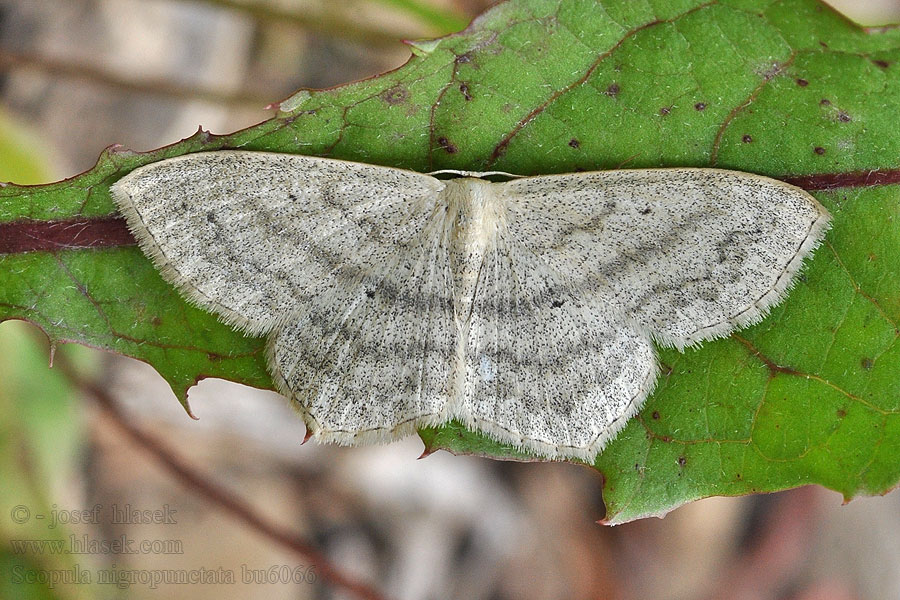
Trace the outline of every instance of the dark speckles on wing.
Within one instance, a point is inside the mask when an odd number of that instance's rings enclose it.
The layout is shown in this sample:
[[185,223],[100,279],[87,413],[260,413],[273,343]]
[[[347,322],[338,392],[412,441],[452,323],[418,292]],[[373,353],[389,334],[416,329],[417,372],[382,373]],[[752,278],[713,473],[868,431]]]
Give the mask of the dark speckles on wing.
[[[504,441],[552,456],[593,457],[639,407],[653,385],[657,360],[649,336],[680,347],[725,334],[757,319],[784,294],[802,259],[821,237],[828,216],[802,191],[754,176],[723,171],[686,169],[599,172],[525,178],[494,185],[470,179],[452,184],[405,171],[306,157],[244,152],[200,153],[147,168],[143,188],[134,193],[136,211],[165,258],[165,275],[195,300],[254,333],[270,333],[271,369],[280,389],[296,398],[315,434],[344,443],[391,438],[438,419],[457,418]],[[451,153],[458,149],[449,139],[437,137],[436,145]],[[384,102],[405,101],[401,93],[385,93]]]
[[764,312],[755,303],[756,299],[771,305],[787,282],[782,275],[794,259],[801,243],[810,235],[821,235],[820,229],[811,233],[812,219],[821,217],[806,194],[770,180],[735,172],[695,169],[597,172],[574,176],[547,176],[506,183],[510,193],[509,231],[557,272],[563,273],[573,293],[598,296],[660,335],[669,344],[684,345],[734,329],[734,318],[750,323]]

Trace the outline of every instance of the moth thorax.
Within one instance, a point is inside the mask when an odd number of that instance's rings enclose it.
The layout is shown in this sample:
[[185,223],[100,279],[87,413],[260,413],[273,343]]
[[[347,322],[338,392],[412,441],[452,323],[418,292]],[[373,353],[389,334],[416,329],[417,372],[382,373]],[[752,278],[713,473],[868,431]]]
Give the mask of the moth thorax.
[[502,219],[503,208],[493,185],[489,182],[473,178],[461,178],[449,181],[443,192],[448,209],[447,225],[450,229],[450,264],[453,278],[455,311],[458,323],[465,329],[468,323],[473,299],[478,283],[478,279],[487,254],[493,248]]

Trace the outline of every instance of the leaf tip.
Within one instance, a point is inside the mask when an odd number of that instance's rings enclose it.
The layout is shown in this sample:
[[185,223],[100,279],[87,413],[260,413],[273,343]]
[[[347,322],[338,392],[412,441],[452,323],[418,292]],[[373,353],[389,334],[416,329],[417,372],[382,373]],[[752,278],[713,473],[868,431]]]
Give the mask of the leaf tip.
[[437,449],[437,448],[430,446],[426,446],[422,453],[421,454],[417,459],[417,460],[421,460],[433,454]]
[[189,402],[186,397],[181,403],[186,413],[192,420],[199,421],[199,417],[194,414]]

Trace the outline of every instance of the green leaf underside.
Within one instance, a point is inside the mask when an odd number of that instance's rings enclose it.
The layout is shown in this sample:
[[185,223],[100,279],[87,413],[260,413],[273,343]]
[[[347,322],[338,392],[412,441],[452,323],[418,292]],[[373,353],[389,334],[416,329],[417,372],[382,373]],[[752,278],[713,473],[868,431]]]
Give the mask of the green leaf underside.
[[[862,30],[814,0],[738,1],[531,0],[499,4],[458,35],[414,46],[414,55],[404,67],[373,79],[321,92],[302,92],[285,102],[277,118],[225,137],[202,134],[148,154],[108,151],[91,171],[67,181],[41,187],[0,189],[0,223],[21,219],[52,220],[113,214],[108,185],[139,165],[188,152],[229,147],[319,155],[426,171],[445,168],[537,174],[620,167],[713,166],[783,177],[900,168],[900,29]],[[817,482],[845,495],[885,493],[900,479],[900,330],[900,205],[897,185],[847,187],[814,195],[834,214],[833,227],[787,300],[759,325],[685,353],[661,350],[662,376],[647,405],[595,462],[604,476],[608,523],[667,511],[697,497],[771,491]],[[0,257],[0,318],[24,318],[39,324],[55,340],[71,340],[133,356],[151,363],[180,395],[200,377],[214,376],[268,388],[262,339],[245,337],[184,302],[135,247],[16,254]],[[421,432],[428,448],[498,457],[522,456],[455,424]]]

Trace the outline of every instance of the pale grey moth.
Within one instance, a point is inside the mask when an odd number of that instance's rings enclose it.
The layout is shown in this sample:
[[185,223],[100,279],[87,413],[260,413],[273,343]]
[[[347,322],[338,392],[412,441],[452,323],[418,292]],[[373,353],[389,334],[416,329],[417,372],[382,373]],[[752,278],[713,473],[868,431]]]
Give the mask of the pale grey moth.
[[145,254],[184,295],[247,333],[268,335],[268,366],[279,391],[294,401],[314,438],[348,445],[387,441],[454,418],[495,439],[549,458],[593,459],[642,406],[658,378],[654,343],[683,349],[757,322],[786,295],[802,262],[820,242],[829,223],[829,213],[806,192],[782,182],[743,172],[690,168],[603,171],[516,178],[496,184],[466,171],[449,180],[411,171],[317,157],[248,151],[221,151],[190,154],[140,167],[113,185],[112,193]]

